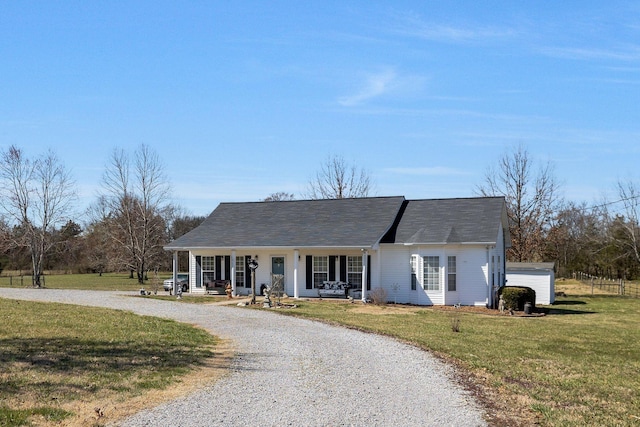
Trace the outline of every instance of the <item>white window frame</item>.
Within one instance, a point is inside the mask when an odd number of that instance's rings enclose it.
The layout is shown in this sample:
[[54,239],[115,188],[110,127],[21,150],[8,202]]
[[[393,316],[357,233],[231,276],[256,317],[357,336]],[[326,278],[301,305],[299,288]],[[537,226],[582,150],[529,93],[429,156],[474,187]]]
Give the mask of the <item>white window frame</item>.
[[347,281],[352,288],[362,288],[362,279],[363,263],[362,256],[347,256]]
[[323,282],[328,280],[329,274],[329,256],[313,256],[312,262],[313,264],[313,287],[317,289],[322,287]]
[[236,287],[240,286],[241,287],[246,287],[246,263],[245,256],[241,255],[236,257],[236,266],[235,273]]
[[419,282],[418,276],[419,262],[419,256],[415,255],[412,255],[410,259],[410,267],[411,271],[410,284],[410,289],[413,290],[417,290],[417,285]]
[[457,260],[456,256],[447,256],[447,289],[449,292],[453,292],[457,291]]
[[441,280],[440,275],[441,270],[440,263],[440,257],[436,255],[434,256],[428,255],[422,257],[423,265],[423,289],[427,291],[440,291]]
[[211,281],[215,280],[215,262],[216,256],[202,256],[201,261],[201,271],[202,279],[201,281],[203,285]]

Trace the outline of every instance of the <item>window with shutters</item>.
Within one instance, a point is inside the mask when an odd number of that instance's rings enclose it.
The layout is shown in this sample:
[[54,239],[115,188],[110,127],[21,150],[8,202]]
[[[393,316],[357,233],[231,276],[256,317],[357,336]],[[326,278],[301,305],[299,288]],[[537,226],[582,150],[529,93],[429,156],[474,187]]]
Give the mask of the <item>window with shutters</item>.
[[313,280],[314,288],[318,288],[322,287],[322,283],[328,280],[329,268],[329,256],[313,256]]
[[215,280],[215,256],[202,256],[202,280],[204,284],[206,284]]
[[362,256],[347,256],[347,280],[351,288],[362,288],[362,273],[363,267],[362,260]]
[[237,256],[236,259],[235,273],[236,287],[245,287],[245,256]]

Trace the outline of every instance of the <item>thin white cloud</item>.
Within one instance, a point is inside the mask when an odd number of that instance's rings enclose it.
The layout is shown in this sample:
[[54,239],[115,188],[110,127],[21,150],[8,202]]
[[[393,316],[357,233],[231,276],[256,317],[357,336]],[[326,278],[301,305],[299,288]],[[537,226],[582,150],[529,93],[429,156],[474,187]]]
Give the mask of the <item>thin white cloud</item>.
[[423,167],[411,168],[407,167],[389,168],[385,168],[385,172],[404,175],[421,176],[452,176],[467,175],[468,173],[462,170],[439,166],[434,167]]
[[402,32],[406,35],[428,40],[435,41],[459,43],[492,39],[497,39],[514,36],[515,31],[508,29],[504,29],[492,27],[478,27],[474,28],[470,27],[457,27],[445,25],[437,25],[425,23],[421,23],[412,28],[405,28]]
[[464,43],[511,38],[519,33],[511,27],[487,26],[482,26],[470,24],[466,25],[461,25],[445,24],[426,21],[420,16],[416,14],[411,14],[404,13],[397,14],[395,22],[391,30],[397,34],[431,41],[451,43]]
[[543,54],[557,58],[577,60],[606,60],[629,61],[636,61],[640,60],[640,46],[630,46],[622,49],[608,49],[584,47],[547,47],[539,49]]
[[364,84],[358,92],[352,95],[340,97],[337,102],[343,106],[355,106],[360,105],[372,99],[383,95],[393,88],[397,78],[395,71],[391,70],[387,70],[380,73],[367,76]]

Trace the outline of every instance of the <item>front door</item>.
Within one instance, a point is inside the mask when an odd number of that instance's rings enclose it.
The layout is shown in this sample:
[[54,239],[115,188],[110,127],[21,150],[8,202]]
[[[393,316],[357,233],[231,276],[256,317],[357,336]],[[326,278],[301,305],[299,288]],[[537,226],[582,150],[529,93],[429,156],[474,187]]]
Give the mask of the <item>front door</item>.
[[282,256],[274,256],[270,259],[272,260],[271,273],[272,277],[271,284],[272,288],[277,289],[281,292],[284,292],[284,285],[285,263],[285,258]]

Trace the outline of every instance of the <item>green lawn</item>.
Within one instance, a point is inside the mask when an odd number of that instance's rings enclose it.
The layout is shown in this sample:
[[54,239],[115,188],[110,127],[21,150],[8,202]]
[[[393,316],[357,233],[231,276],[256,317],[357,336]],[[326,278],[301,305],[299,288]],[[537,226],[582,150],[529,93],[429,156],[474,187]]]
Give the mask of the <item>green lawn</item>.
[[[217,340],[205,331],[181,323],[153,317],[139,316],[128,312],[60,304],[0,299],[0,426],[41,425],[56,425],[61,419],[68,425],[87,425],[87,416],[91,420],[94,406],[111,405],[106,412],[111,416],[111,408],[123,406],[128,400],[165,389],[180,382],[184,376],[212,360]],[[103,425],[97,421],[91,425]]]
[[[172,277],[170,272],[159,273],[157,277],[150,272],[148,279],[142,287],[138,282],[136,278],[131,279],[129,273],[83,274],[48,274],[44,276],[44,287],[54,289],[80,289],[95,290],[118,291],[136,291],[143,287],[147,290],[152,291],[156,290],[160,295],[164,292],[162,286],[163,280]],[[31,275],[20,276],[16,273],[4,272],[0,277],[0,287],[31,287]]]
[[[567,295],[548,308],[546,316],[534,318],[489,315],[451,309],[399,306],[365,306],[341,301],[299,300],[295,309],[277,311],[286,314],[318,319],[396,337],[432,352],[469,372],[476,384],[480,384],[487,402],[494,404],[498,415],[492,417],[495,425],[512,424],[516,417],[549,426],[607,425],[626,426],[640,426],[640,299],[591,294],[589,289],[571,280],[557,284],[556,289],[566,291]],[[140,288],[136,281],[125,275],[73,275],[47,276],[46,287],[76,289],[135,290]],[[67,336],[59,341],[45,339],[51,332],[44,327],[56,316],[35,314],[16,314],[26,331],[33,329],[48,331],[35,342],[40,346],[52,341],[56,346],[74,348],[74,341]],[[99,349],[108,338],[91,341],[92,332],[79,342]],[[123,334],[114,342],[127,341],[128,333],[134,338],[136,327],[132,326],[123,333],[116,328],[113,333]],[[2,340],[14,320],[6,319],[5,310],[0,306],[3,319]],[[78,324],[86,322],[84,315],[74,319],[66,328],[69,332]],[[210,299],[199,297],[189,298],[185,295],[184,302],[204,302]],[[115,324],[118,317],[126,314],[117,312],[108,323]],[[459,322],[460,333],[452,330],[455,322]],[[146,347],[128,351],[141,351],[149,357]],[[14,341],[20,347],[26,346],[26,341]],[[18,383],[13,389],[4,387],[8,391],[21,389]],[[0,286],[6,286],[4,278],[0,278]],[[163,321],[145,319],[162,325]],[[37,322],[39,326],[32,328],[30,322]],[[85,309],[73,308],[81,313]],[[51,417],[62,416],[54,412]],[[6,349],[0,348],[0,356]]]

